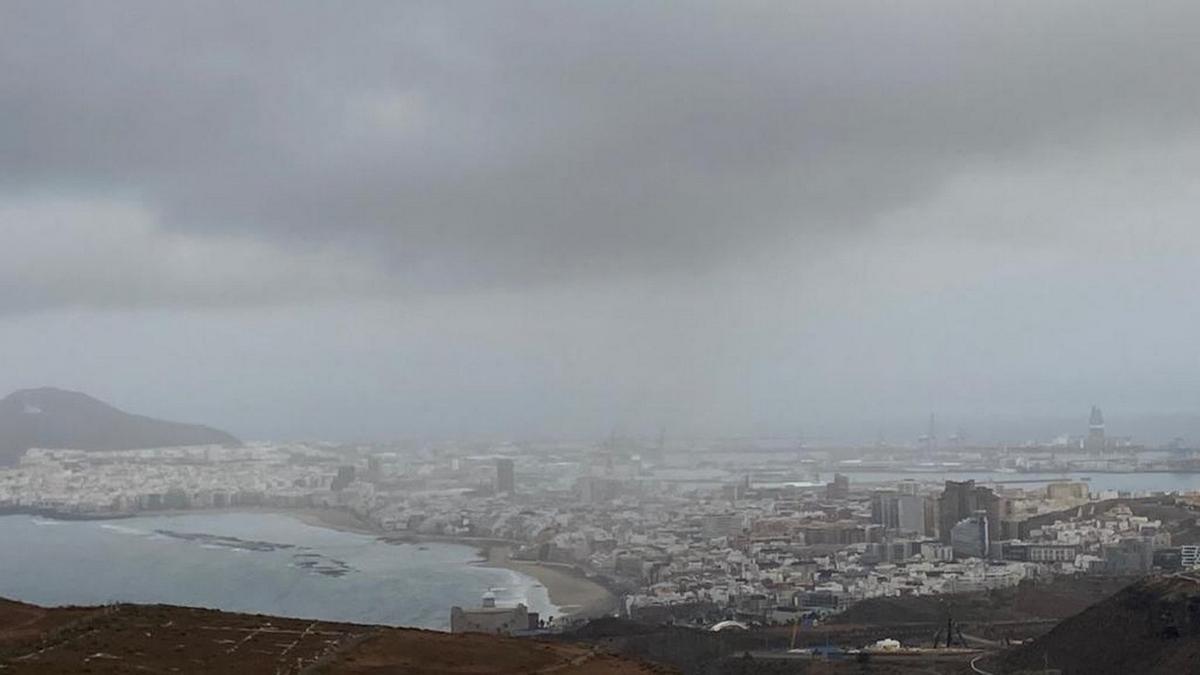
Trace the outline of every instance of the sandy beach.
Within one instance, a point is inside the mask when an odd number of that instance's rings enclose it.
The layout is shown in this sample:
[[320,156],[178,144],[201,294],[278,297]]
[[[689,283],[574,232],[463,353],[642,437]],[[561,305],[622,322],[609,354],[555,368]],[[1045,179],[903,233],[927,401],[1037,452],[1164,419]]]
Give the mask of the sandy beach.
[[369,521],[360,517],[349,511],[338,509],[329,509],[309,508],[307,509],[277,509],[272,511],[282,514],[291,516],[309,525],[353,533],[375,536],[383,536],[387,533]]
[[339,509],[301,508],[294,509],[275,507],[234,506],[228,507],[201,509],[163,510],[148,510],[125,514],[116,514],[113,518],[195,515],[229,513],[262,513],[283,515],[294,518],[311,526],[366,535],[383,537],[390,534],[380,529],[370,522],[348,511]]
[[551,601],[567,615],[573,617],[594,617],[607,615],[615,611],[617,599],[606,588],[582,576],[570,566],[512,560],[510,547],[494,544],[486,549],[487,559],[485,565],[513,570],[534,578],[547,588]]

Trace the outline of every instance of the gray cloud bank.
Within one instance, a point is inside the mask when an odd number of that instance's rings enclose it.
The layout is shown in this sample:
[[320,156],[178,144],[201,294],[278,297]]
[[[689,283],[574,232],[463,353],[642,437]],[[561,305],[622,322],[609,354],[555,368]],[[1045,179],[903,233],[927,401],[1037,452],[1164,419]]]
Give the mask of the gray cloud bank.
[[[1200,47],[1188,32],[1200,19],[1195,3],[1161,3],[1135,8],[1123,2],[905,3],[274,3],[44,2],[6,2],[0,12],[0,188],[26,209],[71,209],[70,201],[117,200],[142,232],[130,234],[131,259],[159,231],[190,237],[202,258],[224,268],[224,258],[262,257],[263,277],[243,301],[296,294],[287,280],[322,256],[354,275],[299,284],[304,292],[420,291],[571,283],[624,275],[703,271],[762,248],[868,226],[900,207],[926,201],[957,174],[982,166],[1122,143],[1162,142],[1194,132],[1200,92],[1191,82],[1200,65]],[[233,302],[242,294],[151,270],[109,299],[81,294],[82,302]],[[7,211],[2,224],[7,234],[35,236],[47,227]],[[39,288],[43,303],[65,302],[71,294]],[[112,230],[75,214],[67,227]],[[247,287],[235,273],[230,288]],[[280,250],[260,257],[262,244]]]
[[1200,366],[1188,337],[1200,328],[1191,293],[1200,207],[1199,42],[1200,6],[1192,2],[741,2],[735,3],[69,2],[13,0],[0,5],[0,347],[14,359],[0,386],[73,386],[167,418],[192,419],[199,400],[217,401],[201,420],[253,435],[605,431],[615,424],[720,432],[837,433],[872,438],[862,420],[921,420],[929,411],[1061,416],[1100,402],[1112,413],[1189,413],[1199,405]]

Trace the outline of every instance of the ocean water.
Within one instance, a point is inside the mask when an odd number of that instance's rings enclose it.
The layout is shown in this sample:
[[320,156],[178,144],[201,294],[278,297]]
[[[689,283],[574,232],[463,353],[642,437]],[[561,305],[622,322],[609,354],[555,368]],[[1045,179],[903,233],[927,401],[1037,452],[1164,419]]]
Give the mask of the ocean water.
[[484,592],[493,591],[500,605],[522,602],[543,616],[560,614],[543,587],[530,577],[512,571],[474,565],[480,554],[471,547],[449,544],[388,544],[374,537],[312,526],[283,514],[221,513],[142,517],[105,521],[57,521],[22,515],[0,517],[0,596],[43,605],[91,605],[109,602],[162,603],[317,619],[447,629],[451,605],[477,606]]

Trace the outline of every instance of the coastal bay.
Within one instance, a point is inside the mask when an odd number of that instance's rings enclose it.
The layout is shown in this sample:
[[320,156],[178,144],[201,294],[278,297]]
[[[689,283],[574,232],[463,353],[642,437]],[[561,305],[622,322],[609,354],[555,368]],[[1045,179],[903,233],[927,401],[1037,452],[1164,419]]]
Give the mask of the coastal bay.
[[440,629],[446,629],[451,605],[475,606],[484,592],[492,591],[503,604],[523,603],[543,615],[562,616],[544,584],[519,571],[481,565],[476,546],[435,542],[419,544],[388,543],[373,535],[309,524],[293,514],[258,512],[193,513],[141,516],[112,520],[67,521],[20,515],[0,517],[0,540],[24,544],[0,547],[0,596],[47,606],[96,605],[112,602],[163,603],[296,617]]
[[477,547],[482,558],[481,566],[510,570],[536,579],[547,591],[551,601],[559,610],[555,616],[588,617],[604,616],[616,610],[618,599],[612,592],[595,581],[587,578],[574,567],[568,565],[513,559],[511,545],[493,540],[485,540],[423,535],[405,535],[398,538],[395,533],[380,530],[367,521],[344,509],[309,509],[281,510],[276,512],[297,518],[311,525],[349,532],[378,535],[393,543],[437,542],[462,544]]

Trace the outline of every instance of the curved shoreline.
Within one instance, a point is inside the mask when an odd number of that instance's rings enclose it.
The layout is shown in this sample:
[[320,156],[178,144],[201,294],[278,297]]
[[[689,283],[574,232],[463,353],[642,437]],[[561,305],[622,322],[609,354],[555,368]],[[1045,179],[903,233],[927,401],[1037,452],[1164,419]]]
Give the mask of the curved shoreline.
[[311,526],[375,537],[387,543],[398,544],[442,543],[473,547],[482,558],[473,564],[489,567],[507,569],[530,577],[545,587],[551,602],[568,618],[591,618],[613,614],[619,600],[609,589],[586,577],[572,566],[547,564],[511,559],[512,547],[519,543],[507,539],[414,534],[385,531],[350,511],[339,509],[260,507],[228,507],[215,509],[160,510],[107,514],[74,514],[45,509],[8,509],[0,511],[0,515],[27,515],[56,520],[119,520],[134,517],[171,516],[223,513],[267,513],[287,516]]
[[573,567],[568,565],[554,566],[536,562],[515,560],[511,558],[511,549],[506,545],[494,545],[481,552],[486,554],[486,560],[480,565],[511,570],[534,578],[546,588],[552,603],[559,607],[565,616],[572,618],[594,618],[611,615],[616,609],[618,598],[605,587],[583,576]]
[[[573,566],[516,560],[511,557],[511,551],[519,542],[501,538],[414,534],[382,530],[370,522],[349,511],[338,509],[304,508],[293,509],[268,507],[253,509],[232,508],[221,510],[228,512],[262,512],[286,515],[312,526],[378,537],[387,543],[402,544],[442,543],[473,547],[483,559],[475,563],[482,566],[507,569],[532,578],[545,587],[552,603],[566,616],[572,618],[592,618],[610,615],[616,611],[619,598],[608,589],[585,576]],[[174,514],[208,512],[213,510],[170,511]]]

